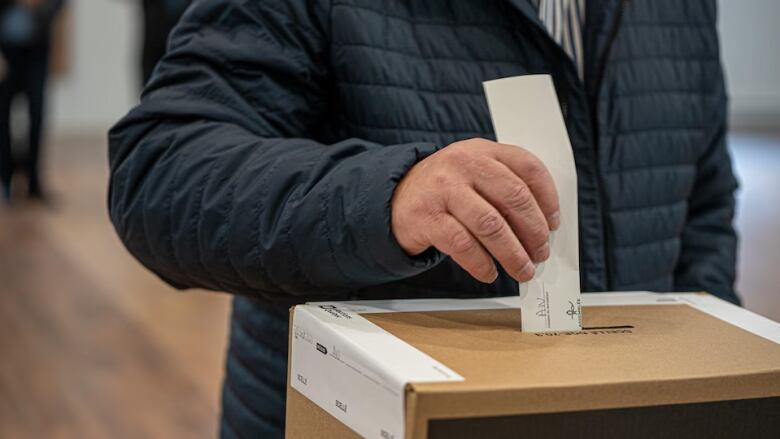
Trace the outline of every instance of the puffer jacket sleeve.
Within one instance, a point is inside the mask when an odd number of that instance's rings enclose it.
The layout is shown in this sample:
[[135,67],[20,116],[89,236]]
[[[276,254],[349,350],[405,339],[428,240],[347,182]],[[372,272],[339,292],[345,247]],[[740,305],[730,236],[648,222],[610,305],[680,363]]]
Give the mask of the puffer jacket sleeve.
[[732,164],[727,145],[727,101],[723,78],[722,69],[719,65],[715,75],[719,77],[709,101],[713,103],[708,109],[707,147],[698,162],[696,178],[689,203],[688,217],[682,236],[682,253],[675,272],[675,291],[705,291],[734,303],[740,303],[734,287],[736,271],[737,238],[733,223],[735,211],[735,194],[738,184],[732,169]]
[[411,166],[438,148],[428,143],[381,145],[354,138],[327,145],[311,140],[319,125],[326,122],[328,82],[326,31],[328,10],[320,2],[299,0],[198,0],[187,12],[169,41],[169,51],[155,72],[140,103],[109,134],[110,177],[109,210],[116,231],[130,252],[144,265],[178,288],[196,287],[230,292],[271,301],[343,297],[349,290],[412,276],[436,265],[443,257],[434,250],[413,258],[406,255],[394,239],[390,227],[390,202],[396,183]]

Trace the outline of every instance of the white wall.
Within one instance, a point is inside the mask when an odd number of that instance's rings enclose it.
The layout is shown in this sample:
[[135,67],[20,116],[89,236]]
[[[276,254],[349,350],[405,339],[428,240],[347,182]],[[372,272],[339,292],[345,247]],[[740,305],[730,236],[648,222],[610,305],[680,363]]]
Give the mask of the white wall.
[[[51,107],[53,135],[68,135],[103,132],[132,106],[138,93],[138,59],[140,0],[70,0],[74,23],[72,72],[66,77],[52,85]],[[780,0],[720,0],[720,27],[724,61],[732,105],[733,127],[779,128],[780,123]]]
[[71,43],[71,69],[68,75],[52,83],[50,103],[51,138],[103,133],[137,101],[140,70],[137,52],[139,45],[140,0],[70,0],[73,33]]
[[731,101],[732,127],[739,128],[780,129],[780,0],[719,0],[719,13],[722,51]]

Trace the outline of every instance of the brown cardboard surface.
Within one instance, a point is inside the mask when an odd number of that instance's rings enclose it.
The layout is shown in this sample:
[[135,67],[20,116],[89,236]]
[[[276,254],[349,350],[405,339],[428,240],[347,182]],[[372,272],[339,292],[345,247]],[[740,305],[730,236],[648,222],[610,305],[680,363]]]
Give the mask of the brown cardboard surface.
[[287,390],[286,417],[285,435],[286,439],[307,438],[332,439],[345,439],[360,438],[359,435],[294,389],[288,383]]
[[[429,419],[438,419],[546,413],[745,399],[780,396],[780,346],[686,305],[588,307],[583,312],[585,331],[580,333],[532,334],[519,331],[519,311],[514,309],[363,314],[365,318],[443,363],[464,377],[463,382],[409,384],[407,395],[407,431],[410,437],[426,437]],[[288,420],[294,420],[287,437],[303,437],[297,421],[305,418],[309,434],[316,428],[317,437],[328,437],[326,430],[344,438],[354,433],[295,391],[288,388]]]

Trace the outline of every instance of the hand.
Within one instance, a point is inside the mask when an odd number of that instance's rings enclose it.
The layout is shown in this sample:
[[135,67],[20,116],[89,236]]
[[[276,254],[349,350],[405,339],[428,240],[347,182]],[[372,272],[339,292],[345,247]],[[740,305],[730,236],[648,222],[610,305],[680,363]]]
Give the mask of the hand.
[[551,176],[542,162],[529,152],[517,146],[506,145],[483,139],[471,139],[454,143],[426,158],[411,168],[395,189],[391,206],[392,230],[401,247],[410,255],[417,255],[432,246],[450,257],[477,280],[490,284],[497,278],[497,271],[493,258],[499,262],[508,274],[521,283],[533,277],[535,270],[533,262],[545,261],[550,255],[549,239],[550,231],[558,228],[560,223],[558,196]]

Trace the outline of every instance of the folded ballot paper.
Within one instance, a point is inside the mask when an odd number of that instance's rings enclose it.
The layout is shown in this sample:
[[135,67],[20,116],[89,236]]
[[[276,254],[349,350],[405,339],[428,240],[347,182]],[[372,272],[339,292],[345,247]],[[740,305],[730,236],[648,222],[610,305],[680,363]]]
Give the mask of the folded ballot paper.
[[536,332],[578,330],[582,328],[581,315],[577,198],[577,181],[574,157],[551,77],[547,75],[530,75],[500,79],[486,82],[484,86],[497,140],[501,143],[520,146],[536,155],[546,166],[551,173],[559,195],[561,214],[561,226],[551,237],[551,256],[546,262],[537,265],[535,279],[520,285],[521,326],[523,331]]

